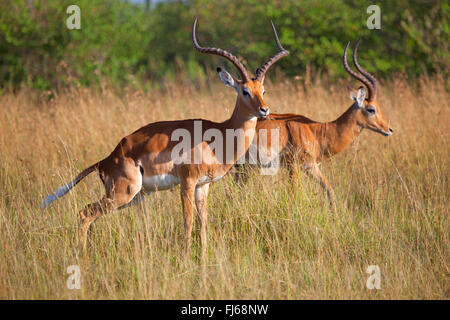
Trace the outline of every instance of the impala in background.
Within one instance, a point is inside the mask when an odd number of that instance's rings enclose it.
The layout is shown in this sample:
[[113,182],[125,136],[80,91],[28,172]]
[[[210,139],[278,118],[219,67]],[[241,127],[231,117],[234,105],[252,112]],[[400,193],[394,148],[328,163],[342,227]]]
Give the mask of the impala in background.
[[[353,61],[360,74],[351,70],[347,62],[347,53],[349,42],[346,46],[343,57],[343,64],[346,71],[352,76],[364,84],[368,91],[368,95],[362,85],[357,91],[352,90],[351,99],[355,101],[343,114],[334,121],[323,123],[317,122],[301,115],[291,114],[272,114],[265,119],[258,119],[256,131],[265,130],[270,133],[274,129],[279,128],[278,154],[281,158],[281,164],[287,167],[295,187],[298,176],[299,167],[316,180],[327,192],[330,205],[336,210],[333,192],[331,186],[318,167],[320,163],[345,149],[361,132],[365,128],[386,136],[392,135],[393,130],[389,127],[389,123],[383,115],[376,99],[378,88],[378,83],[375,77],[363,69],[358,63],[357,58],[358,41],[353,48]],[[248,176],[244,169],[250,165],[247,163],[238,168],[242,165],[236,164],[235,180],[245,182]],[[262,162],[261,141],[257,141],[259,157],[251,160]],[[272,136],[268,135],[264,145],[270,148]],[[247,151],[246,162],[251,162],[249,153]],[[255,139],[259,139],[258,133]]]
[[[106,195],[100,200],[89,205],[79,213],[81,220],[80,232],[84,247],[86,246],[87,234],[90,226],[96,219],[110,211],[128,206],[140,200],[146,192],[169,189],[180,184],[181,197],[185,224],[186,248],[186,256],[189,256],[194,213],[193,204],[197,206],[203,257],[207,246],[206,228],[207,222],[207,198],[210,183],[219,179],[226,174],[236,161],[244,155],[254,137],[257,117],[266,117],[270,111],[263,98],[264,90],[263,82],[266,71],[279,59],[289,54],[280,44],[274,25],[272,27],[279,52],[258,69],[255,78],[250,78],[249,73],[235,55],[221,49],[201,47],[196,40],[196,18],[192,30],[193,47],[200,52],[222,56],[234,64],[243,79],[239,81],[222,68],[217,68],[220,78],[226,86],[233,87],[237,93],[237,100],[231,118],[221,123],[197,119],[158,122],[149,124],[122,139],[115,149],[109,156],[81,172],[73,181],[58,189],[42,202],[42,209],[65,194],[91,172],[98,170],[101,179],[105,187]],[[194,126],[200,120],[202,124],[202,134],[210,128],[222,132],[226,144],[234,144],[233,154],[226,157],[232,161],[220,161],[210,147],[211,142],[204,139],[191,148],[190,153],[195,156],[195,150],[201,149],[201,160],[197,163],[179,163],[172,157],[174,149],[178,142],[172,139],[174,131],[184,129],[194,138]],[[228,129],[244,131],[246,139],[239,141],[234,135],[230,142],[225,133]]]

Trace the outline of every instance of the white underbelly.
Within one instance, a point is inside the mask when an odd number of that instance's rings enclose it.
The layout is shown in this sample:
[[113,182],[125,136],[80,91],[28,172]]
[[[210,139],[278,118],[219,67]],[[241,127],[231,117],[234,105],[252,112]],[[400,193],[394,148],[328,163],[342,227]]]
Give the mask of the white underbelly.
[[218,176],[213,178],[208,176],[205,176],[201,177],[198,181],[197,185],[202,185],[208,183],[214,182],[222,178],[224,176]]
[[166,175],[157,175],[149,177],[144,177],[143,180],[143,186],[145,191],[167,190],[179,184],[181,180],[177,177],[173,175],[169,174],[164,174]]
[[[153,191],[170,189],[179,184],[180,184],[180,179],[174,175],[168,174],[163,175],[157,175],[149,177],[143,177],[143,186],[144,190],[148,192]],[[198,181],[197,185],[201,185],[214,182],[222,178],[224,176],[218,176],[213,178],[208,176],[202,176]]]

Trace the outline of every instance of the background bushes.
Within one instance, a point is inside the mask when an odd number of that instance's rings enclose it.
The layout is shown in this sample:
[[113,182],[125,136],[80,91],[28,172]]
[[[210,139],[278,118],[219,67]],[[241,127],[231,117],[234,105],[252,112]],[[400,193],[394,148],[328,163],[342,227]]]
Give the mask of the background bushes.
[[[448,35],[449,5],[446,1],[379,1],[335,0],[272,1],[264,0],[232,1],[210,1],[202,0],[162,2],[154,4],[147,11],[144,5],[119,0],[37,1],[0,1],[0,87],[15,87],[25,84],[41,89],[57,88],[75,83],[83,86],[98,85],[104,79],[115,85],[149,82],[155,83],[176,78],[185,81],[200,80],[218,64],[228,65],[221,59],[199,54],[192,49],[190,34],[194,16],[199,16],[199,40],[202,45],[223,47],[239,55],[252,71],[275,51],[269,22],[270,18],[276,24],[281,41],[292,54],[276,65],[287,76],[302,76],[306,73],[313,75],[324,74],[333,78],[345,76],[340,60],[346,41],[355,41],[361,36],[360,58],[363,65],[371,72],[384,77],[401,72],[413,76],[425,73],[440,73],[447,77],[449,65]],[[77,4],[81,9],[81,30],[68,30],[65,23],[68,16],[66,9],[71,4]],[[367,6],[377,4],[381,9],[381,30],[370,30],[366,28]]]

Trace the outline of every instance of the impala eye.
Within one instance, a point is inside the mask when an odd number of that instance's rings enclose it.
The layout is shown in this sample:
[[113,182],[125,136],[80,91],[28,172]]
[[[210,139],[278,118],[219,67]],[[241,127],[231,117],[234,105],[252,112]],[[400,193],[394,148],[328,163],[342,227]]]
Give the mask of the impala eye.
[[246,96],[250,96],[250,94],[248,90],[247,89],[243,89],[243,95]]
[[372,115],[376,113],[376,109],[375,108],[370,106],[371,107],[369,107],[365,110],[370,114]]

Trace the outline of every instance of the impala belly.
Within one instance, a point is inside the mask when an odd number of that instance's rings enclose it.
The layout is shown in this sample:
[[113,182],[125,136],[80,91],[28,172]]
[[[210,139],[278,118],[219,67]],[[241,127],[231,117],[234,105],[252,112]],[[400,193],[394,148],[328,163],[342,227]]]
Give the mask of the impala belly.
[[208,183],[214,182],[222,178],[224,176],[222,175],[218,175],[220,176],[212,177],[208,176],[204,176],[199,179],[197,183],[197,185],[202,185]]
[[161,175],[156,175],[148,177],[144,177],[143,180],[143,186],[146,191],[166,190],[171,188],[179,184],[181,180],[177,177],[173,175],[169,174],[163,174]]
[[171,159],[171,153],[166,151],[167,152],[151,152],[143,156],[138,160],[143,169],[143,181],[142,179],[143,189],[147,192],[162,190],[167,190],[172,188],[180,183],[180,179],[175,174],[174,165]]

